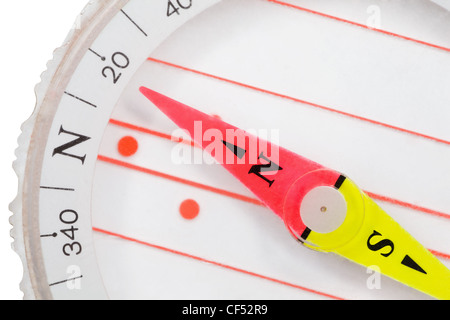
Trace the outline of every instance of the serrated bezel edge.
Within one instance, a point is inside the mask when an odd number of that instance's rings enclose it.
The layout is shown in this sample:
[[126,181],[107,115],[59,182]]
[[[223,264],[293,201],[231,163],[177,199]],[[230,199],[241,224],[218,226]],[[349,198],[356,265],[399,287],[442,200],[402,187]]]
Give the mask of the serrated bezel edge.
[[78,16],[74,25],[62,45],[53,52],[53,57],[46,65],[46,71],[42,73],[40,81],[35,87],[36,104],[31,116],[21,125],[21,133],[18,139],[18,146],[15,152],[16,159],[13,163],[13,167],[18,179],[18,191],[16,197],[10,204],[9,208],[12,214],[9,219],[12,228],[10,234],[13,239],[12,248],[19,256],[22,262],[23,268],[23,277],[20,285],[20,289],[23,293],[23,299],[27,300],[36,299],[36,295],[32,285],[30,270],[28,263],[24,236],[23,219],[22,210],[23,212],[24,186],[24,182],[29,150],[36,121],[41,110],[42,105],[50,85],[66,55],[69,48],[69,44],[77,38],[87,24],[103,4],[103,0],[90,0]]

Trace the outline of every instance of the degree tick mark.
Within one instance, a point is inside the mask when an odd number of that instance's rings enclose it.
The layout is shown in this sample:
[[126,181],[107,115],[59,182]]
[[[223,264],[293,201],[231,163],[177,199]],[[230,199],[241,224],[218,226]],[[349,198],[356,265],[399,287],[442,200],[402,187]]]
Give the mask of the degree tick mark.
[[89,51],[96,55],[97,56],[103,61],[107,60],[105,59],[107,58],[101,55],[95,51],[93,49],[89,48]]
[[55,232],[56,233],[49,234],[45,234],[40,236],[41,238],[50,237],[56,238],[57,237],[57,233]]
[[137,29],[146,37],[148,37],[148,35],[134,20],[122,9],[120,10],[123,14]]

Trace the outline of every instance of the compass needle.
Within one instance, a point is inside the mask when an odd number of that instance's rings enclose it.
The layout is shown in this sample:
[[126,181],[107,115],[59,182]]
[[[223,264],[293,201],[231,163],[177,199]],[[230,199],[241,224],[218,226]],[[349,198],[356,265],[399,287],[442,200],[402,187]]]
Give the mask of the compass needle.
[[442,0],[403,1],[367,0],[355,1],[253,0],[90,0],[63,44],[54,54],[36,89],[36,108],[23,126],[14,167],[19,181],[18,195],[11,205],[14,247],[23,262],[24,276],[20,286],[26,299],[83,300],[87,299],[220,300],[291,300],[334,299],[345,300],[450,299],[450,196],[450,135],[447,122],[450,117],[450,15]]
[[[245,161],[239,162],[235,161],[227,162],[216,154],[216,160],[239,180],[264,203],[283,219],[286,225],[297,239],[312,249],[327,252],[333,252],[367,267],[377,267],[380,272],[405,284],[441,299],[450,299],[450,271],[430,252],[414,239],[353,183],[341,174],[323,167],[305,158],[267,142],[262,144],[259,138],[231,125],[147,88],[141,87],[140,92],[144,95],[178,126],[189,133],[196,143],[206,149],[208,141],[202,140],[206,130],[218,130],[224,136],[231,134],[244,144],[234,146],[234,141],[223,143],[224,152],[232,152],[236,157],[242,159],[245,155]],[[278,150],[277,163],[272,164],[272,160],[264,155],[264,151],[257,150],[258,159],[264,158],[264,164],[272,168],[268,172],[275,172],[270,179],[264,175],[261,165],[250,163],[251,155],[246,151],[251,144],[260,146],[265,144],[269,150]]]

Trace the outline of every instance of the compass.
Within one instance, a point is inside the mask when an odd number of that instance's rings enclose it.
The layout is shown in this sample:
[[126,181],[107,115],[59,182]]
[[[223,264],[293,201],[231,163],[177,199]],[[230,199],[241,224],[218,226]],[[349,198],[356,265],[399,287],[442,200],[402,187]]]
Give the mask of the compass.
[[24,276],[21,288],[28,299],[407,299],[450,298],[450,204],[447,192],[450,182],[449,90],[450,72],[449,11],[430,1],[336,1],[252,0],[117,0],[89,2],[63,47],[57,49],[37,89],[37,109],[24,125],[14,166],[19,177],[19,193],[12,205],[14,247],[23,260]]

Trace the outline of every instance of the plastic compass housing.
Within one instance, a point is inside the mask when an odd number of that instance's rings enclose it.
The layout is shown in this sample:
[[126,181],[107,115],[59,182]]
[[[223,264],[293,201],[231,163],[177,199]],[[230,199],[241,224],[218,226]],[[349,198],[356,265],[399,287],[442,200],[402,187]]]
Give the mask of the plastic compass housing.
[[14,166],[19,178],[19,194],[11,205],[14,245],[24,264],[23,291],[27,299],[429,299],[450,299],[450,168],[450,135],[448,129],[450,94],[450,12],[430,1],[387,1],[201,0],[116,0],[89,2],[63,46],[57,49],[37,89],[37,110],[24,125]]

